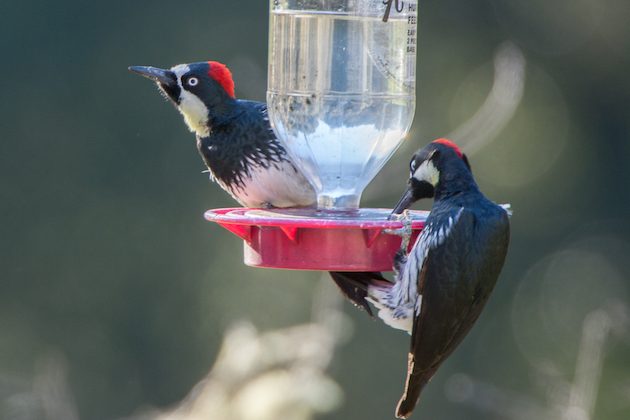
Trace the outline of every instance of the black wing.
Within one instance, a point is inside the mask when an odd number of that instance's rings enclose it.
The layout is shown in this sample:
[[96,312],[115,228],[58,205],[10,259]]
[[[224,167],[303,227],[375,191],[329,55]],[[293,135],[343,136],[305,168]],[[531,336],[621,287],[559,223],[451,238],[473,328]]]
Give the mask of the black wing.
[[364,309],[370,316],[374,316],[366,299],[368,294],[367,290],[371,281],[375,280],[388,281],[378,272],[330,272],[331,277],[338,287],[343,295],[347,299],[357,307]]
[[489,215],[485,211],[480,223],[480,215],[463,209],[444,241],[435,247],[430,247],[418,277],[418,292],[422,297],[420,313],[415,315],[414,319],[405,390],[397,409],[397,417],[408,418],[416,405],[421,391],[435,373],[440,365],[454,350],[471,328],[481,312],[495,284],[504,262],[509,240],[509,225],[507,214],[502,209],[498,208]]

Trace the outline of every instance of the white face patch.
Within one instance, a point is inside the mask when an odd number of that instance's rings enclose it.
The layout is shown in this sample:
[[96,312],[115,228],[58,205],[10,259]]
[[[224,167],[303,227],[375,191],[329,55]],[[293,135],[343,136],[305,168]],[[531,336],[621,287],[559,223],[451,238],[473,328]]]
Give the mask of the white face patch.
[[206,137],[209,135],[208,118],[208,110],[204,103],[195,95],[183,89],[182,88],[180,96],[180,103],[178,107],[181,114],[182,114],[187,125],[191,131],[202,137]]
[[177,82],[180,88],[180,95],[178,109],[183,116],[186,123],[190,130],[200,136],[205,137],[209,135],[208,118],[208,110],[204,103],[195,95],[189,92],[182,87],[181,77],[190,71],[189,65],[181,64],[171,68],[177,78]]
[[412,175],[412,177],[419,181],[425,181],[436,187],[439,181],[440,173],[434,165],[430,159],[424,161],[415,171]]

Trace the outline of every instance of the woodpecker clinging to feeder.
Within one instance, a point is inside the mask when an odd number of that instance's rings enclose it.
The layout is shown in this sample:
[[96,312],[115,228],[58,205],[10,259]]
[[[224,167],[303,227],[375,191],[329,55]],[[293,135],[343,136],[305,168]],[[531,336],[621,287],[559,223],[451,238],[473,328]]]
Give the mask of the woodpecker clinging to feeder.
[[367,287],[368,297],[379,310],[379,315],[389,326],[405,330],[411,334],[411,347],[408,357],[408,370],[405,389],[396,411],[397,418],[406,418],[410,416],[418,400],[420,393],[442,363],[454,350],[474,324],[492,291],[504,263],[509,241],[509,224],[507,210],[489,200],[480,192],[473,178],[467,158],[453,142],[440,138],[417,152],[411,160],[408,188],[392,213],[398,215],[419,199],[434,197],[433,206],[419,237],[408,255],[402,249],[395,261],[396,275],[394,284],[372,279]]
[[128,69],[156,82],[161,91],[176,107],[183,116],[188,128],[196,134],[197,148],[210,172],[211,177],[243,206],[257,208],[309,206],[315,204],[316,196],[311,185],[291,161],[285,149],[279,142],[272,130],[268,120],[266,104],[252,101],[235,99],[234,84],[229,68],[219,62],[209,61],[174,66],[170,70],[141,66],[133,66]]
[[[188,128],[196,134],[197,148],[213,179],[238,202],[245,207],[268,208],[306,207],[316,205],[316,195],[313,188],[293,162],[271,128],[265,103],[235,99],[234,82],[230,71],[224,64],[214,61],[177,65],[168,70],[145,66],[133,66],[128,69],[154,81],[164,96],[172,102],[183,116]],[[331,276],[345,297],[371,314],[370,308],[365,300],[367,294],[364,288],[357,288],[353,279],[361,273],[330,272]],[[385,280],[377,273],[369,273],[371,277]]]

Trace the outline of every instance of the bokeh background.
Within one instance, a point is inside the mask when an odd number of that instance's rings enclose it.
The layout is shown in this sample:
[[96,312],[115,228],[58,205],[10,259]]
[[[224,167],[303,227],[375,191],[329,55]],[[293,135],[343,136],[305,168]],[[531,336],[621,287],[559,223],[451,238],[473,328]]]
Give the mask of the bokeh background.
[[[268,5],[266,1],[72,1],[2,0],[0,10],[0,419],[43,419],[36,398],[38,379],[52,362],[68,384],[60,396],[81,419],[113,419],[131,416],[149,406],[167,408],[180,401],[213,365],[225,329],[237,320],[251,320],[261,331],[307,322],[321,274],[253,269],[242,265],[239,240],[202,219],[205,208],[233,206],[233,200],[207,179],[190,134],[178,115],[149,82],[127,72],[127,65],[169,66],[177,63],[214,59],[227,63],[235,74],[238,97],[264,100],[266,84]],[[363,197],[365,206],[391,207],[404,187],[409,155],[430,140],[458,130],[478,112],[495,83],[494,59],[500,46],[509,40],[526,61],[523,95],[511,119],[469,156],[480,185],[492,200],[513,203],[513,238],[506,266],[492,298],[475,328],[428,386],[415,417],[437,419],[585,419],[618,420],[630,418],[630,113],[630,6],[626,0],[481,0],[473,2],[443,0],[420,2],[420,19],[417,113],[411,135]],[[336,352],[328,372],[344,391],[344,404],[319,419],[390,419],[403,384],[409,338],[344,304],[354,333]]]

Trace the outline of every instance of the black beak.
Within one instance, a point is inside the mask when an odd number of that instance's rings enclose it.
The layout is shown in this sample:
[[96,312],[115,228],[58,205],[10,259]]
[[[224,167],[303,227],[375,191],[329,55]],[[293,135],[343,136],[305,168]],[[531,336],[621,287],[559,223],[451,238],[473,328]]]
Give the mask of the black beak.
[[159,83],[168,88],[173,88],[177,87],[177,79],[175,75],[172,71],[149,66],[130,66],[128,69],[132,72],[139,74],[154,81]]
[[404,210],[408,209],[414,202],[424,198],[432,198],[435,193],[434,187],[429,182],[423,181],[418,181],[413,178],[411,178],[407,189],[399,201],[394,208],[390,216],[391,219],[395,215],[401,214]]
[[390,216],[390,218],[396,215],[400,214],[405,210],[409,208],[416,200],[414,198],[413,190],[410,185],[409,188],[406,190],[401,198],[394,208]]

